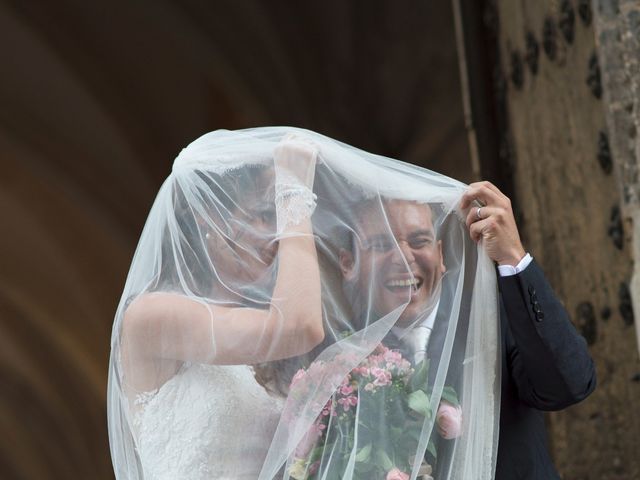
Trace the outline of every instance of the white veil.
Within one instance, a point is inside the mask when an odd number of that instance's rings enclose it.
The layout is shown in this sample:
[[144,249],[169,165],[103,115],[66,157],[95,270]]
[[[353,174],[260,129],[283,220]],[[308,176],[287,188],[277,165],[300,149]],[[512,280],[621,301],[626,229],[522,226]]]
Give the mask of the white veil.
[[[310,131],[287,127],[210,132],[190,144],[176,158],[172,172],[159,191],[140,238],[114,322],[108,387],[108,416],[112,458],[117,479],[193,478],[400,479],[493,479],[497,449],[500,391],[499,339],[495,270],[484,251],[471,241],[457,206],[466,185],[433,172],[360,150]],[[163,450],[160,474],[148,453],[148,422],[154,423],[154,448]],[[228,400],[238,415],[229,414]]]

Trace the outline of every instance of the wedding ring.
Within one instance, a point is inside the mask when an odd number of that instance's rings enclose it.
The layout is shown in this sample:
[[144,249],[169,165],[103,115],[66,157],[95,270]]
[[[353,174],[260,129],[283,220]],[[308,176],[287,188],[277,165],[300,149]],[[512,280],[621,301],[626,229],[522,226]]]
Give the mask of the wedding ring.
[[481,214],[480,212],[482,207],[478,207],[476,211],[476,215],[478,219],[482,219]]

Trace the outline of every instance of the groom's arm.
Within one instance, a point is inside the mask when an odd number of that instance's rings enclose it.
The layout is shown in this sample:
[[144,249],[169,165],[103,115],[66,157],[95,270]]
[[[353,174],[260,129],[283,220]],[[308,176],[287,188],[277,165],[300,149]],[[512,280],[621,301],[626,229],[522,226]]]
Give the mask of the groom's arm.
[[572,324],[566,311],[556,297],[539,266],[533,260],[521,273],[509,276],[500,276],[498,282],[506,315],[506,352],[507,370],[516,386],[519,398],[525,403],[540,410],[559,410],[584,399],[594,390],[596,383],[595,369],[585,341],[578,333]]
[[488,255],[498,266],[500,273],[498,282],[507,319],[501,323],[505,330],[507,373],[512,377],[522,401],[533,407],[543,410],[561,409],[586,397],[595,387],[595,369],[584,340],[575,330],[566,311],[556,297],[540,268],[527,256],[521,243],[510,200],[499,189],[489,182],[472,183],[462,197],[460,208],[467,211],[466,223],[472,239],[480,243]]

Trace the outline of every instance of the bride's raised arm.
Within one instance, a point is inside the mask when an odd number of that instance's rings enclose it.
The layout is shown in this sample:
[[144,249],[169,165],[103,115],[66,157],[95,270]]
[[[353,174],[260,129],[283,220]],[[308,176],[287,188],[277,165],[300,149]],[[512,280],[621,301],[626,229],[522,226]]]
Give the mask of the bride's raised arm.
[[[277,237],[272,237],[270,243],[277,242],[277,271],[268,308],[252,306],[227,306],[211,303],[179,293],[155,292],[142,294],[133,300],[124,312],[122,332],[123,350],[128,361],[139,363],[163,361],[167,363],[190,362],[217,364],[253,364],[301,354],[310,350],[322,341],[324,336],[320,298],[320,275],[311,222],[315,201],[312,191],[316,160],[318,152],[316,147],[295,137],[284,139],[274,151],[275,179],[275,199],[277,222]],[[225,261],[246,267],[234,249],[227,243],[217,251],[217,255],[228,255]]]

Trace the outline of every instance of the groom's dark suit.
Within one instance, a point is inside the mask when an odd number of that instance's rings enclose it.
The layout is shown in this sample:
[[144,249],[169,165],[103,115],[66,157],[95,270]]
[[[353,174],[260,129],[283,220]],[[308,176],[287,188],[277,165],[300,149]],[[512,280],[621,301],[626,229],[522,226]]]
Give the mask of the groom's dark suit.
[[[584,340],[577,332],[538,265],[533,260],[520,274],[504,277],[499,276],[502,372],[500,425],[496,480],[551,480],[559,478],[549,455],[543,411],[560,410],[582,400],[592,392],[596,385],[595,368]],[[439,353],[432,350],[443,344],[446,331],[446,320],[437,315],[428,353],[431,358],[439,358]],[[453,349],[463,349],[466,339],[457,338]],[[455,366],[451,365],[452,380],[460,373]]]
[[526,269],[517,275],[497,278],[501,295],[502,367],[502,384],[500,434],[496,479],[501,480],[532,479],[559,479],[548,453],[546,433],[542,411],[561,410],[584,399],[594,390],[596,383],[595,367],[589,354],[585,340],[579,335],[571,323],[568,314],[558,300],[538,265],[533,261]]

